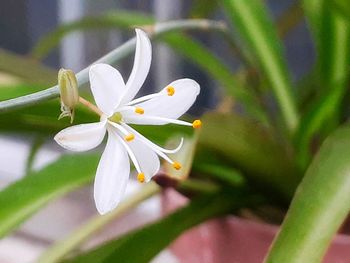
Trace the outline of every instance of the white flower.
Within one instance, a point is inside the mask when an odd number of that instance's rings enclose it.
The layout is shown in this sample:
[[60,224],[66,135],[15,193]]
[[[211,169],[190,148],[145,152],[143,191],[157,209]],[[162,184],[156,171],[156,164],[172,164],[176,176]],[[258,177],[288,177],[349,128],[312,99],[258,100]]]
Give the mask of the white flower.
[[94,148],[102,142],[107,130],[108,140],[97,169],[94,185],[94,197],[97,209],[100,214],[105,214],[117,206],[125,191],[130,171],[129,156],[138,172],[138,178],[139,182],[148,181],[158,172],[160,165],[159,156],[172,164],[175,169],[180,169],[181,165],[169,158],[167,154],[176,152],[182,147],[182,141],[176,149],[170,150],[162,148],[147,139],[127,124],[156,125],[162,125],[170,123],[198,127],[202,124],[199,120],[189,123],[177,119],[191,107],[200,91],[199,84],[190,79],[180,79],[173,82],[157,93],[134,99],[147,76],[151,62],[151,42],[143,31],[136,29],[137,39],[136,50],[133,68],[130,76],[126,84],[118,71],[109,65],[105,64],[96,64],[90,67],[89,73],[91,88],[95,101],[102,114],[99,122],[72,126],[60,131],[54,138],[58,144],[69,150],[76,151],[86,151]]

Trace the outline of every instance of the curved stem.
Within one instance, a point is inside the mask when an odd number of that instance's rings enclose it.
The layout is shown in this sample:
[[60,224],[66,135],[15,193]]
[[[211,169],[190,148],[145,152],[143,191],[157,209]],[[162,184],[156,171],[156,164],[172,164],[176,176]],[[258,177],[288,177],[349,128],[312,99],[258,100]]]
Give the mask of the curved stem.
[[[226,28],[224,23],[218,21],[214,21],[203,19],[192,19],[190,20],[177,20],[168,22],[158,23],[143,28],[149,33],[149,37],[153,38],[165,33],[178,30],[211,30],[222,31]],[[48,89],[20,97],[0,102],[0,113],[1,113],[19,108],[36,104],[40,102],[55,98],[59,96],[59,89],[57,85]],[[93,63],[101,63],[114,64],[128,55],[135,49],[136,42],[136,38],[134,37]],[[79,88],[80,87],[88,82],[88,76],[89,66],[76,74]]]

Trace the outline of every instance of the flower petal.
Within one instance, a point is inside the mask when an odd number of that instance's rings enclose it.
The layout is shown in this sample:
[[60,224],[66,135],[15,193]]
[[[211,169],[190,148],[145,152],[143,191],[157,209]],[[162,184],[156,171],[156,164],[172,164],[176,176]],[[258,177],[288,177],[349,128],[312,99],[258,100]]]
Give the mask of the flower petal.
[[106,130],[105,126],[107,121],[102,121],[96,123],[82,124],[69,127],[63,130],[56,134],[54,138],[57,143],[64,148],[73,151],[86,151],[94,148],[98,146],[102,141],[104,137]]
[[144,173],[146,182],[150,181],[153,176],[159,171],[160,167],[160,162],[158,156],[152,149],[137,138],[134,139],[134,140],[128,143],[131,149],[137,160],[140,167],[142,173]]
[[[134,105],[135,107],[139,107],[144,110],[144,114],[140,115],[131,110],[127,110],[122,113],[125,122],[132,124],[141,124],[160,125],[170,123],[165,120],[148,120],[144,117],[150,116],[173,119],[177,119],[187,111],[191,107],[200,91],[200,87],[198,83],[193,80],[189,79],[180,79],[171,83],[159,93],[164,93],[164,96],[160,96],[156,97],[144,102]],[[166,89],[170,86],[174,88],[175,92],[172,96],[168,96]]]
[[112,115],[114,113],[114,109],[119,106],[122,96],[125,91],[125,84],[121,75],[118,70],[107,64],[95,64],[90,67],[89,74],[91,89],[96,103],[99,109],[108,116]]
[[113,136],[110,131],[106,147],[103,153],[98,166],[95,179],[94,188],[94,197],[97,209],[100,214],[104,214],[110,211],[116,207],[120,201],[125,191],[130,171],[129,159],[126,151],[119,139]]
[[133,68],[129,78],[126,84],[126,89],[125,94],[122,100],[122,104],[127,103],[133,99],[138,92],[145,80],[148,74],[150,67],[151,63],[152,53],[151,43],[146,33],[139,29],[136,29],[136,49]]

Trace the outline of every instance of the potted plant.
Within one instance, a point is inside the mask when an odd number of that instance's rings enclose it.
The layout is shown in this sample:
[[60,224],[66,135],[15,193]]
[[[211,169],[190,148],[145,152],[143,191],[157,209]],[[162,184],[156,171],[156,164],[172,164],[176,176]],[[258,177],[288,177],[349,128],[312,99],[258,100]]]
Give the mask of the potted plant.
[[[50,33],[37,44],[31,55],[41,60],[61,38],[72,30],[111,27],[125,30],[136,25],[146,31],[152,40],[164,42],[203,70],[221,86],[224,93],[217,107],[201,116],[202,128],[193,133],[170,125],[157,129],[144,127],[139,131],[159,143],[172,143],[180,133],[186,138],[181,150],[170,156],[182,164],[171,162],[163,165],[159,173],[135,195],[125,200],[113,211],[103,216],[98,215],[64,240],[53,245],[41,258],[41,262],[148,262],[169,244],[181,262],[324,262],[350,261],[350,254],[346,251],[350,240],[346,234],[346,220],[350,207],[350,129],[346,126],[350,48],[350,9],[347,1],[307,0],[292,4],[285,14],[274,23],[265,4],[258,0],[224,0],[220,1],[195,1],[193,11],[197,16],[206,17],[219,8],[225,12],[225,20],[188,19],[156,23],[152,17],[137,13],[121,12],[109,13],[65,25]],[[5,236],[48,202],[91,181],[100,157],[95,153],[89,154],[64,155],[58,161],[38,171],[30,171],[28,176],[0,191],[0,235]],[[71,124],[54,120],[58,101],[45,101],[60,96],[58,86],[41,90],[28,96],[19,96],[29,92],[28,86],[22,86],[9,93],[3,92],[0,104],[1,127],[10,131],[40,131],[43,136],[50,136]],[[87,240],[103,227],[146,199],[161,192],[165,216],[161,219],[87,251],[75,251]],[[281,38],[305,17],[315,46],[316,60],[312,69],[300,79],[294,80],[288,69]],[[244,63],[236,72],[224,63],[223,59],[184,31],[203,31],[207,34],[215,33],[227,45],[226,60],[235,55]],[[64,115],[74,115],[76,124],[104,120],[90,113],[89,108],[98,113],[102,110],[87,101],[77,99],[81,105],[63,103]],[[138,40],[132,39],[97,61],[114,64],[133,51]],[[87,68],[75,75],[69,72],[67,83],[79,88],[88,82]],[[33,61],[6,54],[6,59],[37,69],[40,77],[51,71],[40,67]],[[148,180],[138,173],[138,181]],[[343,233],[336,235],[343,223]],[[29,77],[25,71],[18,75]],[[175,91],[168,90],[170,97]],[[71,99],[76,94],[69,93]],[[221,218],[206,222],[215,217]],[[179,197],[174,190],[183,195]],[[80,88],[79,94],[85,94]]]

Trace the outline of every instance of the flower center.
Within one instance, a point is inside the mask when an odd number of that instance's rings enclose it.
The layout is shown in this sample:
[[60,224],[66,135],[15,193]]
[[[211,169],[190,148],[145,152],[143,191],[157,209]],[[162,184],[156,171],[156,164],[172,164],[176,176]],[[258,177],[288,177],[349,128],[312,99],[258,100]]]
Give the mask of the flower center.
[[119,112],[114,113],[111,117],[110,117],[107,119],[115,123],[119,123],[122,119],[122,114]]

